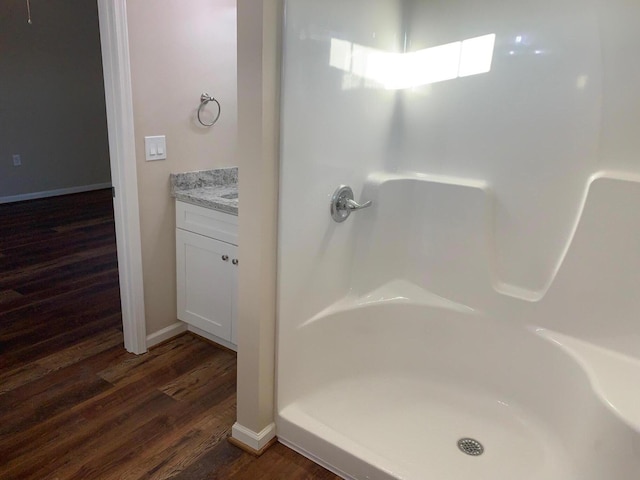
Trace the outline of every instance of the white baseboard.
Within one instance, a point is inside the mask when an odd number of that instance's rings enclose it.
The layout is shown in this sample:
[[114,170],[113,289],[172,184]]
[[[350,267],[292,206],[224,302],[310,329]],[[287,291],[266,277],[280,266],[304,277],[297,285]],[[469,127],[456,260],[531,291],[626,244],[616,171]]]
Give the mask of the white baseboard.
[[0,204],[19,202],[21,201],[51,197],[70,194],[79,193],[97,190],[111,188],[112,186],[111,182],[107,183],[103,183],[81,186],[45,191],[9,196],[0,197]]
[[189,331],[208,340],[223,346],[227,348],[236,352],[238,351],[237,345],[230,342],[215,335],[209,333],[192,325],[188,325],[188,331]]
[[263,429],[261,432],[257,433],[243,426],[236,422],[232,428],[232,437],[247,446],[256,451],[262,450],[276,435],[276,428],[275,423],[272,423]]
[[174,337],[179,335],[187,330],[187,325],[183,322],[179,321],[175,323],[146,337],[146,345],[148,349]]

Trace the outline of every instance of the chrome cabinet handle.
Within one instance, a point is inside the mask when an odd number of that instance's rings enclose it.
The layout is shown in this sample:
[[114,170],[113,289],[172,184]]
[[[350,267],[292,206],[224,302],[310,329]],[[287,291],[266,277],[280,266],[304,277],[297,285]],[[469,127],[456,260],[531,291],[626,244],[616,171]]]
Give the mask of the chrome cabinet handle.
[[341,185],[334,193],[331,200],[331,208],[330,210],[333,220],[339,223],[343,222],[348,218],[352,211],[360,210],[368,207],[372,205],[372,201],[367,201],[361,205],[354,200],[353,190],[349,186]]
[[225,262],[229,260],[229,259],[228,255],[222,255],[222,257],[221,257],[224,262],[225,260]]

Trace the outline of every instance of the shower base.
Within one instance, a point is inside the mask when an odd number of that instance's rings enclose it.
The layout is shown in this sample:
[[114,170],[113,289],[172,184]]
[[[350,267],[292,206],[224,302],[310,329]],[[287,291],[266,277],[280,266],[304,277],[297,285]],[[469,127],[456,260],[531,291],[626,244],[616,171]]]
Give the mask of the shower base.
[[[525,479],[566,480],[577,478],[571,471],[571,463],[562,444],[540,420],[519,406],[497,399],[489,393],[389,374],[347,379],[329,385],[284,408],[280,414],[279,437],[284,443],[322,463],[315,455],[308,455],[309,451],[320,452],[321,458],[341,458],[335,450],[323,456],[325,450],[339,449],[363,460],[362,465],[352,461],[347,470],[358,472],[357,476],[350,476],[335,465],[324,465],[346,478],[429,480],[445,479],[458,480],[500,480]],[[461,438],[472,438],[483,444],[484,452],[478,456],[468,456],[457,447]]]
[[[640,396],[633,387],[640,371],[639,361],[568,336],[533,326],[523,328],[514,322],[449,308],[438,308],[408,303],[386,303],[332,311],[311,320],[284,341],[296,355],[280,355],[277,430],[278,439],[345,478],[377,480],[636,480],[640,465]],[[468,438],[479,442],[485,450],[479,456],[466,455],[458,446],[459,440]],[[474,453],[474,442],[465,443]]]

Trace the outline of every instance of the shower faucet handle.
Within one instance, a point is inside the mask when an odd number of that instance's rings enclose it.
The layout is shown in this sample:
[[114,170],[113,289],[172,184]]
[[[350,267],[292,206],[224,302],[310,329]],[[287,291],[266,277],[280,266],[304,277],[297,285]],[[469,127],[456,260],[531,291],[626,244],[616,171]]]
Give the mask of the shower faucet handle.
[[371,200],[366,202],[363,204],[359,204],[352,199],[347,198],[345,201],[345,207],[351,211],[358,210],[371,206],[372,202]]
[[352,212],[366,208],[372,205],[372,201],[368,201],[362,204],[357,203],[354,199],[353,191],[350,186],[342,185],[334,192],[331,201],[331,215],[334,221],[340,223],[346,220]]

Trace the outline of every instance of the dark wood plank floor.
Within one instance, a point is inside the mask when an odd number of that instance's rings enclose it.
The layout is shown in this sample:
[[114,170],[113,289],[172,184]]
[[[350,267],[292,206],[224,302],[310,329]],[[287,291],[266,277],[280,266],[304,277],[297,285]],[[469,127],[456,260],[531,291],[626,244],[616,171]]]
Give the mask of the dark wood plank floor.
[[278,443],[257,460],[225,441],[235,418],[236,355],[189,334],[179,337],[139,357],[128,353],[123,349],[113,221],[110,190],[93,192],[0,206],[0,479],[73,479],[175,479],[184,480],[217,479],[335,479],[339,478]]

